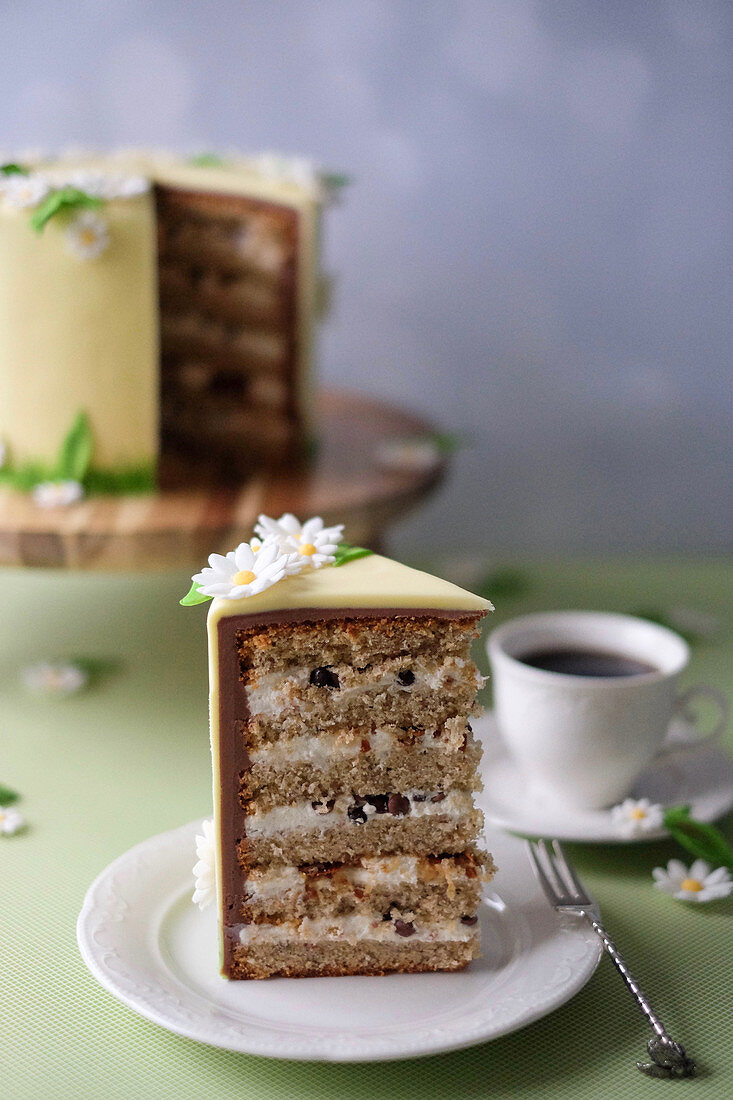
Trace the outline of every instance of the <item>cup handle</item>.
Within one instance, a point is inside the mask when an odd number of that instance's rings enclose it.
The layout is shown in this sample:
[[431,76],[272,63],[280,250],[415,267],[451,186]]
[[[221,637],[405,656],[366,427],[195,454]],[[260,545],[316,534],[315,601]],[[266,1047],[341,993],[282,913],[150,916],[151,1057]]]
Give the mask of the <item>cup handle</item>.
[[[714,743],[719,739],[727,724],[729,709],[728,699],[715,688],[706,684],[696,684],[677,696],[672,714],[681,716],[692,728],[688,730],[670,729],[661,748],[661,753],[665,755],[683,750],[696,749],[703,745]],[[718,720],[712,729],[706,733],[697,732],[697,717],[691,705],[696,698],[703,698],[713,702],[717,706],[719,713]]]

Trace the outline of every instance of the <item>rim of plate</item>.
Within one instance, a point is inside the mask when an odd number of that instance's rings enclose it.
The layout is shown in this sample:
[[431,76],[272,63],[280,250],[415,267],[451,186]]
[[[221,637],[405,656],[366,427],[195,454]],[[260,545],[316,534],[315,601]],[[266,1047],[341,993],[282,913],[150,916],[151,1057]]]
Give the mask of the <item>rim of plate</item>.
[[[489,836],[489,843],[519,856],[515,877],[537,910],[518,911],[494,896],[487,901],[489,917],[512,947],[498,1002],[486,1004],[484,992],[474,993],[452,1018],[438,1017],[415,1026],[396,1027],[396,1021],[355,1032],[342,1027],[281,1024],[266,1018],[247,1017],[201,993],[176,970],[163,942],[163,929],[183,897],[190,894],[194,836],[201,826],[200,820],[149,838],[125,852],[105,868],[89,887],[77,923],[77,940],[84,963],[102,987],[141,1016],[181,1036],[222,1049],[276,1058],[309,1061],[360,1062],[410,1058],[465,1048],[515,1031],[558,1009],[587,983],[597,966],[603,950],[593,931],[578,921],[559,918],[552,912],[534,879],[521,841],[506,832]],[[532,948],[547,953],[551,971],[540,983],[523,980],[522,964]],[[339,981],[421,980],[420,974],[372,978],[343,978]],[[334,979],[298,979],[297,985]],[[461,973],[445,974],[445,980],[461,980]]]

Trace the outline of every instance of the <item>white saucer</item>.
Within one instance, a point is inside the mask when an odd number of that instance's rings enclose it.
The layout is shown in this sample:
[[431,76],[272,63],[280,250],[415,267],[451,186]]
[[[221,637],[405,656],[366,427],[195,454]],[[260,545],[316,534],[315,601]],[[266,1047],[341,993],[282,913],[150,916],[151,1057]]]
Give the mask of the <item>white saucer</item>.
[[[621,836],[613,824],[610,810],[582,811],[544,799],[541,793],[529,788],[527,781],[506,749],[498,733],[493,715],[488,711],[472,723],[475,734],[481,738],[484,748],[482,767],[483,792],[476,797],[488,824],[525,835],[550,837],[567,841],[617,843],[657,840],[669,836],[663,827],[632,838]],[[689,804],[693,818],[703,822],[712,822],[733,808],[733,760],[724,751],[709,747],[679,752],[642,775],[631,793],[636,798],[646,797],[665,806]]]
[[459,973],[227,982],[218,975],[216,920],[212,908],[202,913],[191,903],[194,838],[202,823],[196,822],[151,838],[114,861],[89,888],[78,922],[77,936],[83,960],[99,983],[140,1015],[182,1036],[229,1050],[289,1059],[350,1062],[407,1058],[466,1047],[513,1031],[557,1009],[586,983],[597,966],[602,949],[595,934],[577,918],[557,916],[537,887],[522,842],[503,833],[491,834],[487,842],[500,869],[481,916],[484,957]]

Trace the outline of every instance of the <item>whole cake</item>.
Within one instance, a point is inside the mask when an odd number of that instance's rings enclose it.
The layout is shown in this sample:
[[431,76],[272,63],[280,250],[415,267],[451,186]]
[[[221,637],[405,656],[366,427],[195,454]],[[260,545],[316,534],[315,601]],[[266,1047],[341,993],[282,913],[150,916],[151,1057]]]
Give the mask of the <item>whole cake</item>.
[[492,861],[477,845],[483,818],[474,805],[480,750],[469,725],[481,679],[469,654],[479,621],[492,604],[447,582],[342,542],[342,527],[325,528],[317,517],[302,525],[290,514],[276,521],[261,515],[256,538],[224,556],[212,555],[183,603],[214,599],[208,614],[211,734],[214,780],[213,872],[205,854],[208,838],[200,838],[197,901],[215,895],[219,913],[222,974],[231,979],[461,969],[479,954],[478,909],[482,883],[494,872]]
[[318,227],[330,180],[301,160],[273,157],[192,157],[130,152],[104,156],[70,156],[0,164],[0,442],[3,458],[0,480],[23,490],[45,481],[73,478],[88,491],[126,492],[155,486],[159,460],[170,479],[190,477],[194,462],[212,478],[236,478],[254,468],[290,462],[305,452],[309,433],[309,383],[314,323],[323,295],[319,272]]

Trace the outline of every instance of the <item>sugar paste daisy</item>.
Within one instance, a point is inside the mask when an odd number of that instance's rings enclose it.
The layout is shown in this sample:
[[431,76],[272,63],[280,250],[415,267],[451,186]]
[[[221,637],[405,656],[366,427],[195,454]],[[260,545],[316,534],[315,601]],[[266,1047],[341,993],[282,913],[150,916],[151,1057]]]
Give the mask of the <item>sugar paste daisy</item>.
[[54,481],[42,482],[35,486],[32,492],[33,501],[41,508],[48,508],[67,507],[81,500],[84,495],[84,489],[78,481],[70,480]]
[[204,820],[202,824],[202,834],[195,837],[197,861],[193,869],[195,887],[192,900],[202,911],[214,902],[216,884],[215,877],[215,842],[213,824],[213,820]]
[[611,810],[611,817],[613,825],[620,834],[629,838],[640,836],[663,828],[663,806],[651,803],[649,799],[645,798],[638,800],[627,798],[621,804],[614,806]]
[[698,858],[688,869],[681,861],[674,859],[669,861],[666,868],[656,868],[652,871],[654,886],[678,900],[700,903],[724,898],[733,893],[733,878],[728,870],[723,867],[712,870],[710,864]]
[[109,244],[109,233],[106,220],[97,213],[90,210],[84,210],[71,221],[65,233],[67,248],[71,254],[82,260],[90,260],[98,258],[107,248]]
[[87,170],[80,170],[70,174],[64,182],[92,196],[106,200],[135,197],[146,192],[151,188],[147,180],[139,176],[111,176]]
[[244,542],[224,556],[212,553],[209,558],[209,565],[192,578],[201,595],[229,599],[238,599],[259,594],[288,575],[299,572],[302,567],[297,554],[283,552],[277,539],[267,537],[256,551],[249,543]]
[[48,183],[38,175],[26,175],[18,173],[4,178],[0,187],[4,201],[8,206],[18,209],[36,207],[48,194],[50,189]]
[[301,525],[297,518],[289,513],[284,513],[278,521],[261,514],[255,529],[256,534],[263,538],[276,538],[284,552],[295,552],[303,565],[310,565],[316,568],[333,563],[335,559],[334,555],[343,537],[343,524],[326,528],[321,517],[313,517]]
[[13,835],[22,829],[25,825],[25,820],[21,814],[15,809],[11,807],[4,807],[0,806],[0,835]]

